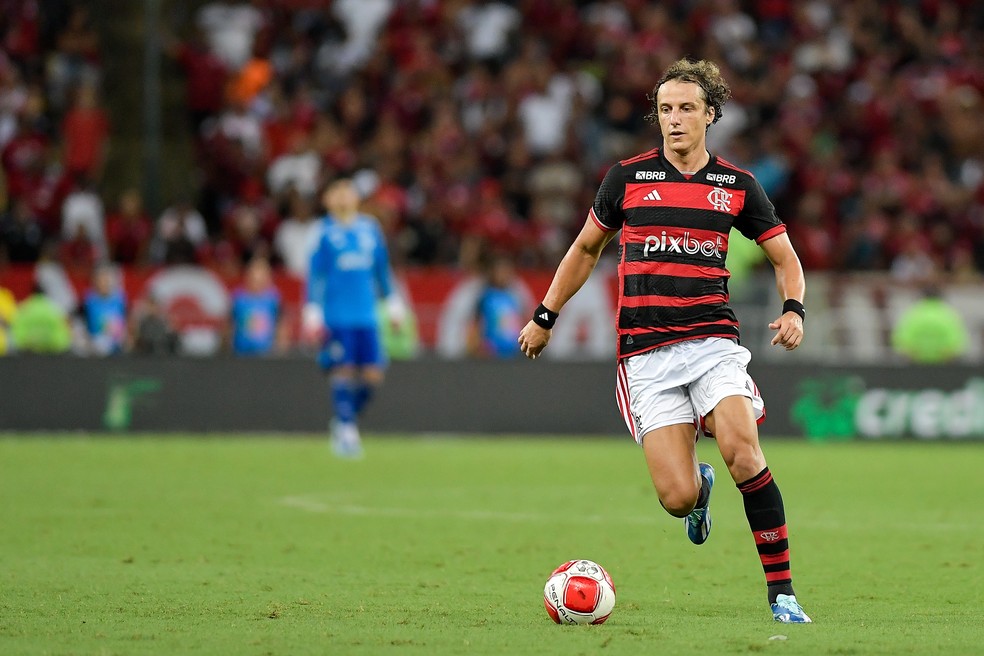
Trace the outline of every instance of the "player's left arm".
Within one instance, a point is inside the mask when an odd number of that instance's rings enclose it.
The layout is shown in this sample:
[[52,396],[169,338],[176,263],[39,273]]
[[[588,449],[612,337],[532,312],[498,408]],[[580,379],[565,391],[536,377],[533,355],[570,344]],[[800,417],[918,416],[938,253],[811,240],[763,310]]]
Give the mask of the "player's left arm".
[[377,226],[377,242],[374,257],[374,273],[380,295],[384,300],[388,317],[393,324],[401,324],[405,319],[407,310],[399,293],[396,289],[387,246],[382,229]]
[[760,243],[761,247],[774,267],[778,292],[784,303],[782,315],[769,324],[769,328],[777,332],[771,343],[792,350],[798,347],[802,341],[804,334],[803,318],[800,313],[790,307],[802,309],[805,295],[805,276],[799,259],[790,241],[787,233],[783,232]]

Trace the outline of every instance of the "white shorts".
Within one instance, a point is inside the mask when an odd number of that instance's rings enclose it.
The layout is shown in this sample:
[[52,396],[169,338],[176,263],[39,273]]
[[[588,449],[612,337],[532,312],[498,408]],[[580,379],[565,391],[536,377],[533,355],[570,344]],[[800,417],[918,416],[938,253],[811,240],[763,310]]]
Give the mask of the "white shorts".
[[721,337],[679,342],[621,360],[618,366],[616,397],[619,409],[633,438],[640,445],[645,434],[655,429],[677,424],[690,423],[703,429],[705,417],[726,397],[740,395],[750,398],[757,422],[761,423],[765,416],[764,402],[755,383],[745,370],[752,356],[748,350],[731,340]]

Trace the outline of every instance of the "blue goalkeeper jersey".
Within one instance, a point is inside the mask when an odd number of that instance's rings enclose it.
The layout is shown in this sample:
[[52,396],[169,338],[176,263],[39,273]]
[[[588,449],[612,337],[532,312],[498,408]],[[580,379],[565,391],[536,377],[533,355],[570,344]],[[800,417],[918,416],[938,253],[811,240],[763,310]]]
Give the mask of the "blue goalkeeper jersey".
[[377,327],[376,305],[379,298],[387,296],[393,291],[388,254],[383,233],[377,221],[371,216],[359,214],[350,223],[343,223],[328,214],[322,219],[311,257],[308,280],[307,301],[323,307],[325,324],[332,328]]

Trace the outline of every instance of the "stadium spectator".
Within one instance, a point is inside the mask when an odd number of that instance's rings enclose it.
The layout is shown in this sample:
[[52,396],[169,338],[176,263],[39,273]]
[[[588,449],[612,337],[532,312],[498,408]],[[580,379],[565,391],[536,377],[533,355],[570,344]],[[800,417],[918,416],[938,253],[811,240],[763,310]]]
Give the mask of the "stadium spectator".
[[58,245],[58,256],[61,263],[64,267],[72,271],[89,271],[102,259],[104,250],[101,246],[101,241],[90,234],[88,226],[84,224],[79,224],[70,232],[65,234]]
[[244,356],[267,355],[284,348],[283,335],[281,328],[281,302],[279,293],[272,282],[270,265],[268,261],[261,257],[253,257],[246,266],[242,287],[236,290],[233,295],[231,312],[231,347],[234,354]]
[[80,86],[75,93],[75,102],[65,115],[61,127],[64,144],[64,166],[67,174],[76,180],[84,178],[95,180],[100,179],[106,155],[109,122],[106,113],[98,104],[97,91],[93,83],[87,83]]
[[264,93],[274,78],[274,68],[268,59],[260,53],[258,47],[254,47],[254,53],[242,67],[231,76],[226,87],[226,95],[231,103],[250,107],[259,101],[259,97]]
[[250,58],[258,34],[264,26],[264,17],[257,8],[248,3],[229,0],[216,0],[203,5],[199,10],[197,16],[197,25],[204,32],[212,52],[222,60],[230,71],[238,71]]
[[118,277],[118,272],[111,266],[104,264],[95,268],[92,275],[92,284],[85,294],[80,311],[85,324],[87,335],[87,353],[104,356],[122,353],[128,347],[128,333],[127,302]]
[[504,2],[480,0],[468,0],[457,13],[457,22],[465,34],[465,41],[468,54],[477,61],[492,64],[501,64],[506,57],[522,21],[521,13],[513,6]]
[[337,74],[343,77],[364,63],[372,54],[377,44],[377,39],[396,3],[392,0],[336,0],[332,5],[332,13],[344,28],[345,40],[334,52],[321,52],[321,57],[326,60],[330,54],[336,62],[333,66]]
[[0,50],[0,152],[4,148],[17,131],[20,116],[25,109],[29,96],[29,90],[18,67],[13,64],[2,50]]
[[197,28],[187,42],[183,42],[170,35],[164,35],[164,50],[180,67],[185,78],[185,102],[188,112],[189,125],[193,137],[197,138],[201,133],[202,125],[206,120],[219,114],[224,109],[226,84],[228,77],[228,69],[224,61],[212,52],[205,40],[205,34]]
[[289,139],[289,150],[272,161],[267,172],[267,181],[270,192],[276,200],[282,200],[291,189],[306,198],[314,198],[321,183],[321,160],[313,149],[309,136],[302,131],[295,131]]
[[896,352],[908,360],[917,364],[942,364],[957,359],[967,351],[969,344],[969,338],[966,322],[957,310],[942,297],[939,289],[933,284],[924,288],[922,297],[903,311],[892,328],[891,341]]
[[72,90],[83,85],[99,84],[101,78],[100,49],[100,37],[94,26],[88,3],[80,2],[71,4],[66,24],[56,36],[56,47],[49,55],[47,66],[48,99],[57,111],[64,111],[69,103]]
[[[42,65],[41,59],[43,55],[42,42],[42,20],[40,2],[36,0],[25,0],[21,2],[8,2],[4,7],[4,20],[8,27],[7,32],[3,35],[2,48],[9,57],[23,65],[26,70],[33,71],[39,70]],[[46,17],[49,21],[54,11],[48,11]]]
[[517,340],[529,307],[517,284],[517,278],[514,266],[507,256],[498,254],[491,257],[486,266],[484,288],[480,291],[475,311],[475,323],[471,351],[473,355],[502,359],[518,357]]
[[14,346],[17,351],[23,353],[51,354],[64,353],[70,349],[72,342],[71,328],[64,312],[56,303],[47,297],[40,286],[35,286],[31,295],[20,303],[11,324],[11,334]]
[[44,226],[32,209],[28,201],[23,198],[12,199],[9,210],[0,215],[0,261],[6,260],[11,263],[32,263],[37,261],[40,256],[45,236]]
[[179,338],[170,321],[165,309],[154,294],[151,293],[136,303],[130,319],[131,329],[132,353],[138,355],[173,355],[177,353],[179,344]]
[[62,256],[74,265],[89,266],[106,255],[105,213],[103,203],[90,178],[82,177],[74,189],[67,195],[62,206],[61,217]]
[[538,56],[538,63],[533,70],[526,73],[531,76],[531,87],[518,104],[517,113],[521,123],[526,144],[534,156],[545,156],[555,153],[565,145],[567,137],[567,129],[574,90],[570,80],[551,66],[548,61]]
[[247,201],[238,204],[230,210],[224,238],[218,243],[213,254],[213,260],[220,264],[225,264],[233,270],[237,270],[257,257],[268,259],[272,257],[273,252],[270,235],[273,223],[272,212],[264,198],[259,205]]
[[289,195],[287,217],[278,226],[274,239],[274,252],[283,263],[286,269],[300,279],[306,278],[312,249],[318,230],[318,220],[314,213],[313,200],[296,193]]
[[262,156],[264,149],[262,127],[258,117],[250,112],[247,102],[237,101],[228,105],[223,113],[219,115],[215,124],[206,128],[206,136],[213,139],[220,139],[229,144],[240,147],[243,155],[251,160]]
[[17,311],[17,302],[12,292],[4,287],[0,287],[0,357],[9,354],[13,349],[13,342],[11,332],[12,323]]
[[156,235],[151,248],[152,259],[156,262],[170,264],[188,264],[198,262],[201,250],[207,247],[208,233],[206,225],[202,216],[187,199],[180,199],[163,211],[156,224]]
[[25,198],[29,199],[38,186],[45,169],[49,139],[39,126],[40,116],[29,106],[19,113],[16,122],[16,128],[5,144],[0,156],[6,183],[6,191],[10,199]]
[[117,263],[127,265],[142,265],[148,261],[150,244],[153,233],[153,222],[143,209],[143,198],[137,189],[131,188],[123,191],[114,212],[109,215],[106,222],[107,242],[110,259]]

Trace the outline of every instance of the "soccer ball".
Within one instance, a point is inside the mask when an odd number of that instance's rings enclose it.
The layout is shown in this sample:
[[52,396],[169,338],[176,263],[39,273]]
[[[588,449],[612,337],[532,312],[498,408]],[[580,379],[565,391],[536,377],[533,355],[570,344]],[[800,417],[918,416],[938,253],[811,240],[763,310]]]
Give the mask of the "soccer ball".
[[590,560],[571,560],[558,567],[547,580],[544,590],[544,603],[548,614],[557,624],[602,624],[607,620],[615,605],[615,587],[611,577],[603,567]]

